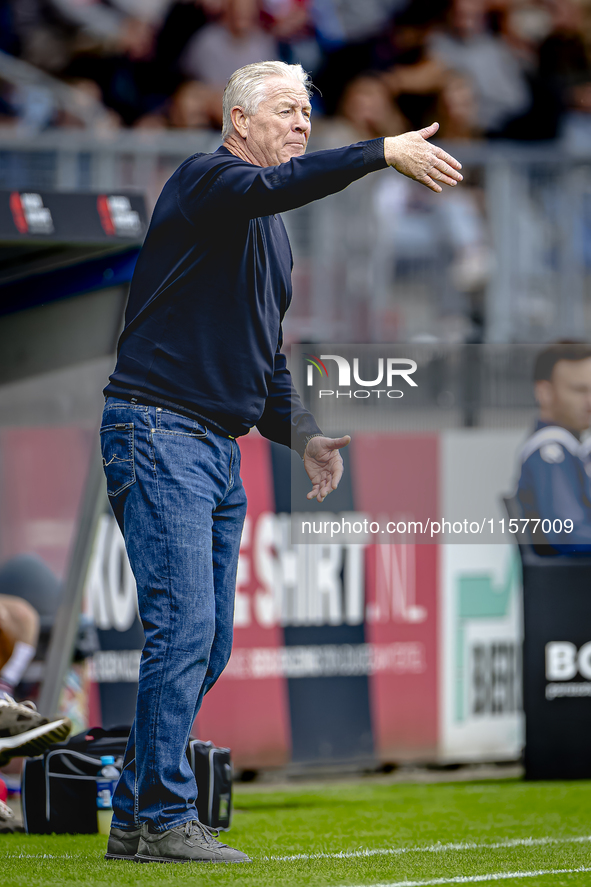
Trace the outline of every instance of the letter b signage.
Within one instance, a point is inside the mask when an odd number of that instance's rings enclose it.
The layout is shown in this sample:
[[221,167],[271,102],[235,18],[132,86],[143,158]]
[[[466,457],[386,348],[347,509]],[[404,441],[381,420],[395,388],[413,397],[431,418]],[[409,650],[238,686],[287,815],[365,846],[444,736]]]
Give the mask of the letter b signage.
[[546,679],[550,681],[568,681],[575,677],[577,672],[587,680],[591,680],[591,642],[586,643],[577,651],[576,645],[570,642],[564,641],[547,643],[545,648],[546,670]]

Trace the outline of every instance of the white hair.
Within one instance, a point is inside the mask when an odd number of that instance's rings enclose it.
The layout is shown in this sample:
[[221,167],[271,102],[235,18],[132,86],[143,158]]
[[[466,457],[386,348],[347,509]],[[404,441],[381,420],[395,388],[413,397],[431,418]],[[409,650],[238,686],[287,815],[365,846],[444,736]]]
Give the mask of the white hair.
[[248,64],[240,68],[232,74],[225,88],[223,96],[223,115],[222,140],[226,139],[235,130],[230,116],[232,108],[238,106],[248,115],[255,114],[260,103],[266,96],[266,81],[269,77],[280,76],[295,82],[303,87],[309,97],[311,93],[312,85],[310,77],[300,64],[290,65],[280,61],[267,61]]

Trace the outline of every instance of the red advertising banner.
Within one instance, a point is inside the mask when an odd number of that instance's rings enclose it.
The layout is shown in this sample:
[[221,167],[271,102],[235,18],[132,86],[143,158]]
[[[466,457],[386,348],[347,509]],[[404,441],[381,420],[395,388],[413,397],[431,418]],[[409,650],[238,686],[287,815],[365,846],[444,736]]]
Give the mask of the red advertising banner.
[[356,437],[353,450],[353,478],[356,509],[377,518],[386,514],[398,527],[390,544],[371,545],[366,550],[366,639],[373,647],[373,673],[370,679],[370,694],[375,752],[381,761],[435,760],[438,737],[438,551],[437,545],[414,545],[409,522],[437,517],[439,478],[438,440],[435,435],[362,434]]

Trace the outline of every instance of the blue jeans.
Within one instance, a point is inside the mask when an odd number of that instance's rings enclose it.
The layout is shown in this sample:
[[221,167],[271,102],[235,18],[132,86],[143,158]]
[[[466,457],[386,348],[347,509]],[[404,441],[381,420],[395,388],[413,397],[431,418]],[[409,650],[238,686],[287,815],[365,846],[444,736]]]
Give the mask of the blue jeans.
[[205,693],[212,687],[228,662],[232,644],[234,596],[241,533],[246,511],[246,498],[240,475],[240,452],[236,441],[217,435],[201,424],[165,409],[107,398],[101,430],[102,453],[110,501],[123,535],[137,586],[140,618],[146,635],[141,659],[136,713],[127,748],[122,774],[113,801],[113,826],[133,830],[146,820],[157,830],[163,831],[197,818],[195,802],[198,789],[185,752],[190,732]]

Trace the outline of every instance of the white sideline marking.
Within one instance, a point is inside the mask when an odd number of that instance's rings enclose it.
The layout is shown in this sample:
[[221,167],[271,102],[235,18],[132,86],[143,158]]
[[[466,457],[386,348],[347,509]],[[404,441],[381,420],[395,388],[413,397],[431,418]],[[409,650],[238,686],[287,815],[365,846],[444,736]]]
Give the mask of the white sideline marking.
[[[252,857],[256,861],[298,861],[303,860],[369,858],[376,856],[392,856],[413,853],[444,853],[450,851],[491,850],[519,847],[532,847],[550,845],[591,843],[591,835],[587,836],[526,838],[512,839],[491,843],[464,842],[446,843],[436,843],[431,845],[365,849],[353,851],[341,851],[332,853],[324,852],[309,854],[297,854],[285,856],[276,856]],[[457,878],[432,881],[402,882],[369,885],[369,887],[412,887],[412,885],[430,885],[469,882],[473,880],[492,880],[510,877],[504,873],[493,875],[466,877],[461,880]],[[0,853],[0,859],[70,859],[89,858],[87,854],[76,855],[72,854],[29,854],[24,852],[16,854]],[[561,870],[554,873],[561,873],[583,871],[591,871],[591,867],[577,869]],[[553,873],[549,871],[524,874],[512,874],[511,877],[524,877],[539,874]]]
[[429,880],[391,882],[369,885],[359,885],[359,887],[434,887],[434,885],[461,884],[522,878],[528,878],[549,875],[590,872],[591,867],[580,867],[571,869],[537,870],[526,872],[521,871],[513,872],[502,872],[471,876],[458,876],[450,878],[441,878]]
[[88,856],[81,857],[68,854],[63,854],[59,855],[55,854],[36,854],[20,853],[18,854],[0,854],[0,860],[15,859],[73,859],[88,858]]
[[267,861],[290,861],[324,859],[343,859],[398,855],[410,853],[443,853],[449,851],[456,851],[502,849],[517,847],[539,846],[568,843],[586,843],[591,842],[591,835],[587,836],[526,838],[520,839],[510,839],[493,843],[461,842],[444,844],[440,843],[422,846],[413,846],[390,848],[379,848],[350,851],[341,851],[332,853],[324,852],[308,854],[297,854],[286,856],[275,856],[261,857],[260,859]]

